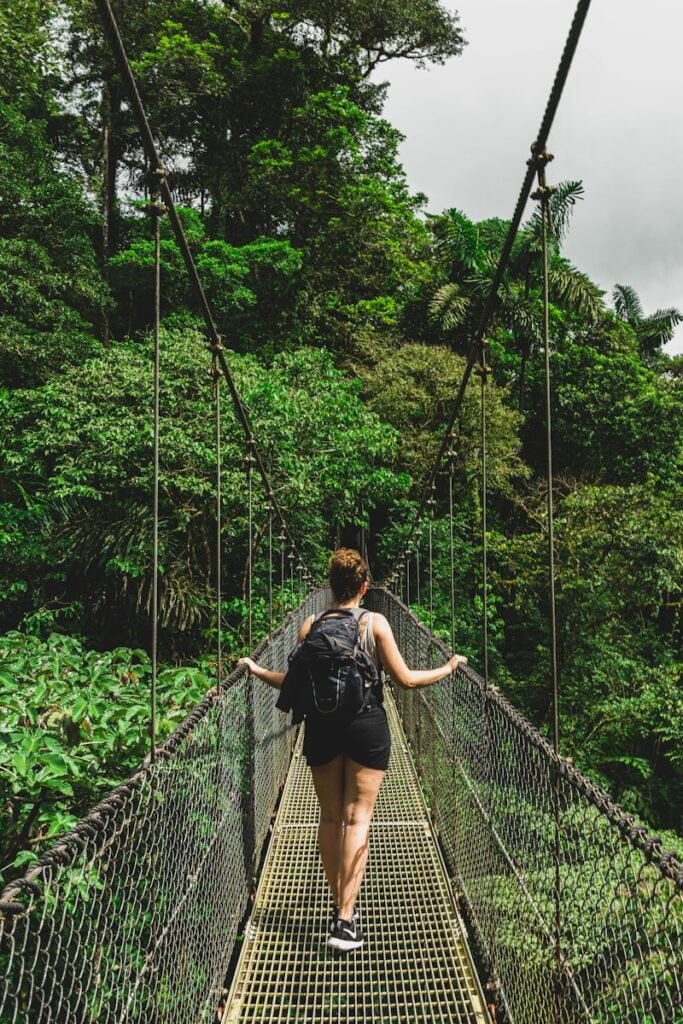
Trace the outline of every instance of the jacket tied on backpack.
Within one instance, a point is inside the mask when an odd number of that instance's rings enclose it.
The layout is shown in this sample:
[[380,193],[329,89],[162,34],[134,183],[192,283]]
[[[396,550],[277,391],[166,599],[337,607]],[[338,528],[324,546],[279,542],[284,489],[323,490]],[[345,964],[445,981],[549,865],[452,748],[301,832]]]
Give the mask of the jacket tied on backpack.
[[306,637],[289,655],[287,673],[283,681],[276,707],[284,712],[292,711],[294,725],[301,722],[306,715],[316,713],[330,718],[351,716],[364,708],[374,693],[377,703],[381,703],[381,686],[377,669],[373,661],[361,647],[359,637],[359,619],[368,612],[360,608],[328,610],[315,618]]

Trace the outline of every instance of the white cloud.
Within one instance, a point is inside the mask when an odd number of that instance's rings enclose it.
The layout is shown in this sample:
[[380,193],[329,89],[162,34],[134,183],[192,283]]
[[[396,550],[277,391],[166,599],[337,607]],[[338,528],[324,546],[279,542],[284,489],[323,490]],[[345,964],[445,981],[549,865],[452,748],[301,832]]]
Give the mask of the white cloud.
[[[635,287],[647,313],[664,306],[683,306],[683,134],[681,128],[683,5],[676,0],[597,0],[591,7],[550,139],[556,159],[549,169],[549,180],[583,179],[586,197],[577,209],[565,248],[567,256],[609,293],[618,281]],[[474,219],[511,215],[575,7],[575,0],[463,0],[456,4],[469,45],[445,67],[421,71],[403,62],[385,68],[391,85],[384,115],[407,136],[401,153],[411,187],[427,194],[431,211],[456,205]],[[683,326],[669,349],[683,351]]]

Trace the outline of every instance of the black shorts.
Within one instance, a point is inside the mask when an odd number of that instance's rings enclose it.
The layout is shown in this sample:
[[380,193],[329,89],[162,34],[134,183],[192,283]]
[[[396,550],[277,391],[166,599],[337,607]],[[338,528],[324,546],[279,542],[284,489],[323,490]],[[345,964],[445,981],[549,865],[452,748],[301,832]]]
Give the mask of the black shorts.
[[332,723],[324,716],[308,715],[305,721],[303,749],[308,765],[312,767],[321,766],[328,763],[341,753],[367,768],[387,771],[391,747],[390,733],[385,708],[379,704],[367,708],[350,717]]

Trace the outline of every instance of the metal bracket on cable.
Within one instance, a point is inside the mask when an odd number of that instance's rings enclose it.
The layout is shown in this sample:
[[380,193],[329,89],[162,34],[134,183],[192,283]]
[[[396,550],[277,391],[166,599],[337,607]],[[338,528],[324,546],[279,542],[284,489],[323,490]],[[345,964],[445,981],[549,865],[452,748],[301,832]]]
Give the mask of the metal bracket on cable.
[[551,212],[548,203],[551,195],[557,191],[557,186],[548,185],[546,179],[546,167],[554,158],[553,154],[546,150],[537,153],[532,146],[532,158],[527,162],[537,168],[538,180],[538,188],[531,195],[531,199],[540,202],[545,212],[547,226],[549,231],[552,232],[552,223]]
[[480,377],[485,385],[486,384],[489,376],[493,371],[492,367],[486,362],[486,354],[488,347],[488,340],[484,338],[480,338],[480,350],[479,363],[476,369],[477,373]]

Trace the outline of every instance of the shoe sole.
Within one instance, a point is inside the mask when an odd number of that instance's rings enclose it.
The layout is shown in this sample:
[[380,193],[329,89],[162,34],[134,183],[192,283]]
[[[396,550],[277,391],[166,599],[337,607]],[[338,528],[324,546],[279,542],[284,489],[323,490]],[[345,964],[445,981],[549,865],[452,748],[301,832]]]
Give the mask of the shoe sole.
[[363,944],[363,939],[357,940],[347,940],[331,937],[327,941],[327,945],[331,948],[346,952],[360,948]]

